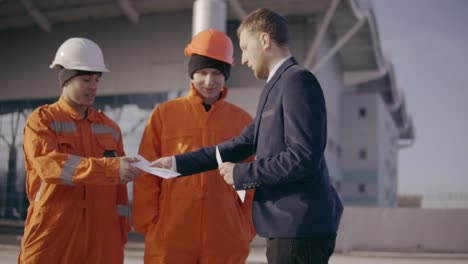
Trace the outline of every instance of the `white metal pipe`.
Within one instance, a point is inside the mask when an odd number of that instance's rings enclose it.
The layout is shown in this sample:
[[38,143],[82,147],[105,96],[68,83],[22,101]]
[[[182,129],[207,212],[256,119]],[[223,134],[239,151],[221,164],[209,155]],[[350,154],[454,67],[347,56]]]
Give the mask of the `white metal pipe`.
[[346,86],[354,86],[363,83],[382,78],[383,77],[387,74],[388,74],[388,70],[384,67],[382,67],[379,64],[377,69],[369,70],[346,71],[344,71],[343,76],[343,81]]
[[37,25],[43,30],[49,33],[51,32],[51,24],[47,18],[35,7],[32,1],[33,0],[21,0],[21,2],[29,14]]
[[315,73],[316,72],[326,63],[327,63],[329,59],[337,53],[342,47],[362,26],[365,22],[365,18],[361,18],[363,19],[358,20],[348,32],[325,54],[313,67],[311,71]]
[[137,24],[139,20],[139,14],[134,7],[129,1],[130,0],[117,0],[118,4],[120,8],[127,17],[133,24]]
[[197,0],[194,2],[193,15],[192,34],[193,36],[202,31],[206,29],[213,28],[224,32],[226,31],[227,9],[226,0]]
[[398,148],[399,150],[408,148],[413,146],[415,141],[415,140],[414,136],[413,138],[407,140],[409,141],[408,143],[404,143],[400,142],[398,144]]
[[236,15],[238,19],[242,21],[247,15],[247,13],[243,8],[239,2],[238,0],[228,0],[229,3],[231,8],[233,9],[233,11]]
[[332,18],[340,1],[341,0],[332,0],[331,4],[327,11],[325,16],[320,24],[318,31],[315,37],[313,42],[310,47],[308,51],[304,62],[304,66],[307,68],[311,67],[317,53],[319,47],[322,42],[325,35],[329,27]]
[[415,140],[415,135],[414,128],[412,120],[412,118],[408,113],[407,116],[405,124],[403,128],[399,131],[400,137],[404,134],[408,132],[409,138],[406,139],[405,143],[401,142],[401,139],[398,146],[400,150],[401,149],[410,147],[414,144]]

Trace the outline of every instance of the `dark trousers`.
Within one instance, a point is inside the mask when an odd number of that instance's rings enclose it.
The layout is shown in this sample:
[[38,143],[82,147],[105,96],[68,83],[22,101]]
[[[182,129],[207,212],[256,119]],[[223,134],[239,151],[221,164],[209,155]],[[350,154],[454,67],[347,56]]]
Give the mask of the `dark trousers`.
[[327,236],[312,238],[271,238],[267,239],[267,253],[266,253],[268,264],[328,264],[328,261],[333,252],[335,247],[336,235]]

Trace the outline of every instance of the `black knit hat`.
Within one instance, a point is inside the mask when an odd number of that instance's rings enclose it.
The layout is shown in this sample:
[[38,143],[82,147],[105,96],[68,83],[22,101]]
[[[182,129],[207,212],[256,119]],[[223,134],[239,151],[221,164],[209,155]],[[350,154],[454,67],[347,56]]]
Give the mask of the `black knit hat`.
[[197,70],[205,68],[214,68],[222,72],[225,77],[225,81],[229,78],[231,65],[222,61],[218,60],[208,57],[196,54],[191,54],[188,66],[188,71],[189,75],[193,80],[193,75]]
[[64,68],[63,68],[59,70],[58,77],[60,85],[60,87],[63,87],[64,83],[73,78],[74,77],[82,75],[90,75],[97,74],[101,75],[103,73],[99,72],[82,71],[78,70],[72,70]]

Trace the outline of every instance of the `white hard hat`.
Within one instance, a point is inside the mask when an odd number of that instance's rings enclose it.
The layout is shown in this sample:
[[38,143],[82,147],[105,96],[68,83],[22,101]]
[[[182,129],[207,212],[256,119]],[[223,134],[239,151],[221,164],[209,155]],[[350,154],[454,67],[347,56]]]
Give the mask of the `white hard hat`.
[[82,38],[70,38],[63,43],[58,49],[54,60],[50,66],[53,69],[57,69],[61,66],[66,69],[96,72],[109,72],[104,63],[103,55],[101,50],[98,45],[94,42],[88,39]]

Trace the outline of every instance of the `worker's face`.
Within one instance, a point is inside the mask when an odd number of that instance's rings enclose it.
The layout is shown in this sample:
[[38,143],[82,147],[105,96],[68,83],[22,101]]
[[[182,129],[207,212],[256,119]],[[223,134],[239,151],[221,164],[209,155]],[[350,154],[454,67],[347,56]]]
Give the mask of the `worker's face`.
[[218,100],[222,89],[224,85],[225,78],[222,72],[216,69],[212,68],[204,68],[199,70],[198,70],[193,74],[193,78],[192,82],[199,95],[201,96],[204,102],[208,104],[212,104]]
[[97,93],[98,87],[98,83],[100,79],[100,74],[92,74],[88,75],[82,75],[76,76],[66,82],[63,86],[63,90],[62,94],[66,101],[73,107],[80,111],[85,110],[89,107],[93,105]]
[[242,56],[241,60],[242,64],[246,64],[252,70],[255,77],[259,79],[267,79],[269,72],[267,58],[266,58],[264,46],[262,42],[261,33],[249,32],[245,30],[242,30],[239,36],[239,45],[242,52]]

